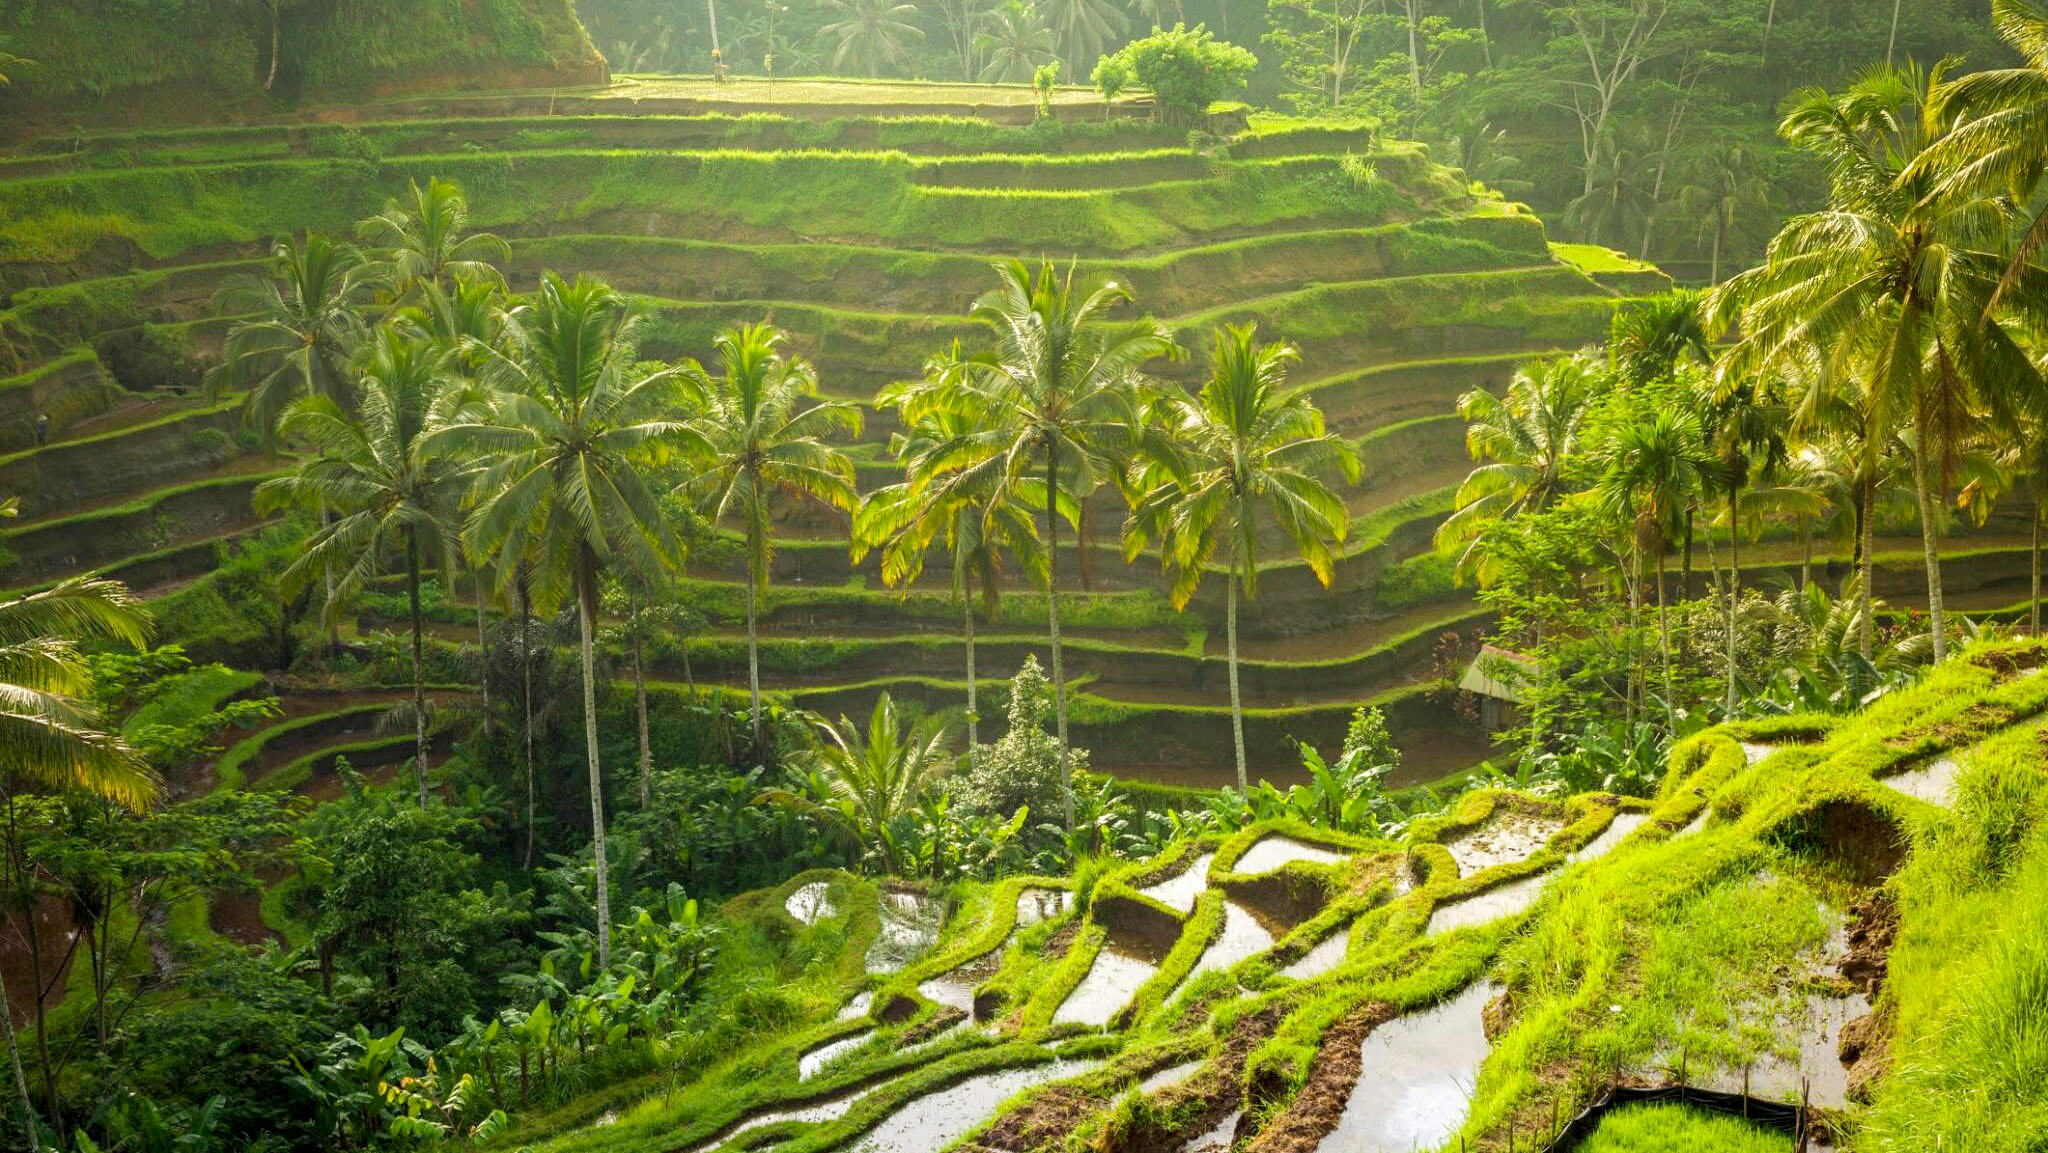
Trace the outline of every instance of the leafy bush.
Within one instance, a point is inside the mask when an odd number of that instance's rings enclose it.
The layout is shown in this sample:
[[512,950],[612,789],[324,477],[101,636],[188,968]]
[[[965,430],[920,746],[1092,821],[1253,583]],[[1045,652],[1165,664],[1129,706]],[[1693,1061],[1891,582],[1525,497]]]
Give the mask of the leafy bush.
[[[1061,773],[1059,743],[1046,727],[1051,715],[1052,690],[1034,654],[1029,656],[1010,684],[1007,732],[993,744],[975,746],[967,764],[948,781],[948,790],[959,810],[969,815],[1008,817],[1021,808],[1028,808],[1033,822],[1056,819],[1067,810],[1072,785]],[[1067,758],[1074,771],[1086,771],[1087,750],[1073,749]]]
[[1258,63],[1256,56],[1245,48],[1216,39],[1199,23],[1191,30],[1178,23],[1170,30],[1155,29],[1151,36],[1131,42],[1116,54],[1135,83],[1152,91],[1162,117],[1171,122],[1186,122],[1204,113],[1210,104],[1228,94],[1241,90]]

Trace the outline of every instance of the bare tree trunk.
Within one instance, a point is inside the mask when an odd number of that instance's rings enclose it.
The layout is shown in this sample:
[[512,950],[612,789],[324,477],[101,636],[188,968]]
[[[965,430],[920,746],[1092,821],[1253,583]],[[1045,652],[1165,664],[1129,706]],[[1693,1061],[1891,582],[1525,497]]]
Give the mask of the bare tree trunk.
[[579,614],[584,720],[593,830],[593,856],[599,969],[609,965],[609,883],[606,853],[606,832],[595,696],[594,646],[593,641],[596,593],[594,563],[587,555],[579,567],[577,595]]
[[649,730],[648,702],[644,667],[642,639],[637,628],[633,632],[632,653],[638,726],[640,802],[643,811],[651,806],[651,748]]
[[750,539],[746,581],[746,610],[748,663],[750,698],[750,723],[757,759],[764,744],[758,649],[757,599],[759,575],[756,571],[754,560],[756,541]]
[[1247,758],[1243,730],[1243,713],[1240,691],[1237,636],[1237,576],[1234,570],[1227,576],[1226,621],[1229,689],[1238,790],[1242,793],[1248,790]]
[[1740,590],[1740,571],[1739,552],[1741,527],[1739,521],[1739,490],[1731,486],[1730,498],[1731,544],[1731,563],[1727,620],[1726,653],[1726,707],[1732,713],[1738,705],[1737,654],[1737,618]]
[[1664,687],[1664,703],[1667,720],[1667,731],[1675,730],[1675,692],[1664,574],[1664,551],[1660,548],[1656,561],[1657,579],[1657,614]]
[[491,710],[489,688],[489,649],[486,636],[486,623],[484,577],[483,571],[479,568],[472,574],[475,587],[477,630],[479,644],[479,677],[484,729],[487,734],[491,732],[494,724],[494,718]]
[[20,1055],[15,1031],[11,1021],[11,1007],[4,988],[4,983],[0,983],[0,1030],[4,1030],[5,1041],[21,1110],[22,1123],[26,1136],[27,1148],[33,1153],[40,1152],[40,1132]]
[[405,554],[411,630],[411,659],[416,746],[415,756],[418,803],[422,809],[427,805],[426,773],[428,752],[427,717],[422,664],[423,628],[419,587],[419,567],[416,534],[408,527],[405,536]]
[[1875,482],[1866,480],[1860,509],[1859,544],[1859,598],[1861,602],[1861,617],[1859,625],[1859,653],[1867,661],[1874,661],[1874,595],[1873,591],[1874,567],[1872,554],[1874,547],[1874,512]]
[[971,594],[962,596],[966,607],[964,615],[964,635],[966,654],[966,687],[969,747],[970,753],[979,745],[976,661],[973,600]]
[[1938,551],[1938,515],[1928,473],[1926,457],[1931,445],[1923,421],[1916,412],[1917,441],[1914,459],[1916,494],[1920,509],[1932,646],[1932,659],[1937,665],[1945,659],[1947,646],[1942,584]]
[[262,89],[266,93],[271,91],[277,74],[281,41],[280,10],[280,0],[270,0],[266,5],[270,20],[270,56],[267,74]]
[[1047,580],[1047,600],[1051,654],[1051,672],[1054,688],[1057,738],[1059,743],[1061,779],[1065,789],[1064,826],[1071,831],[1075,818],[1068,736],[1066,689],[1063,668],[1058,599],[1057,554],[1057,494],[1056,445],[1047,444],[1046,481],[1046,526],[1048,563]]
[[525,843],[522,868],[530,871],[533,866],[537,817],[536,783],[533,752],[533,696],[530,635],[531,613],[527,574],[523,562],[516,578],[521,615],[520,640],[523,692],[523,732],[526,817]]

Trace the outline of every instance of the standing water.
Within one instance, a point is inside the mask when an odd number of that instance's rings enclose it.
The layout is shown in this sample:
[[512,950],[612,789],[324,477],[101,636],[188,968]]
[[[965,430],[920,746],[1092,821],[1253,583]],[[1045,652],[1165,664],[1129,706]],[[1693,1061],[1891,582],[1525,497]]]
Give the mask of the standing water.
[[1281,970],[1282,975],[1299,980],[1305,980],[1322,975],[1341,963],[1347,955],[1351,926],[1347,924],[1339,927],[1301,957]]
[[1959,772],[1959,765],[1953,758],[1943,757],[1918,768],[1883,779],[1883,783],[1902,793],[1941,807],[1948,807],[1953,804],[1955,783]]
[[1004,1100],[1028,1088],[1077,1073],[1085,1067],[1081,1062],[1061,1059],[1030,1067],[1003,1070],[977,1076],[906,1102],[850,1147],[847,1153],[928,1153],[946,1147],[989,1118]]
[[1291,863],[1304,862],[1320,865],[1327,865],[1346,860],[1345,855],[1278,835],[1270,835],[1259,840],[1241,856],[1234,868],[1235,872],[1246,875],[1258,875],[1271,872]]
[[1522,861],[1543,847],[1564,826],[1562,821],[1511,811],[1497,816],[1478,827],[1445,843],[1462,876],[1468,876],[1498,864]]
[[1361,1076],[1335,1128],[1321,1142],[1318,1153],[1402,1153],[1439,1146],[1464,1119],[1478,1071],[1489,1050],[1483,1024],[1483,1010],[1498,989],[1478,981],[1446,1003],[1381,1024],[1361,1044]]
[[1203,853],[1193,858],[1181,872],[1169,879],[1139,890],[1140,893],[1184,914],[1191,911],[1196,899],[1207,884],[1207,876],[1214,853]]
[[1647,821],[1647,815],[1639,813],[1617,813],[1606,829],[1580,849],[1574,851],[1567,857],[1567,863],[1577,863],[1602,857],[1613,850],[1624,839]]
[[1112,942],[1101,949],[1087,974],[1062,1003],[1054,1016],[1055,1023],[1076,1023],[1099,1027],[1104,1026],[1156,972],[1155,964],[1123,952]]
[[1072,894],[1065,890],[1034,888],[1029,888],[1021,891],[1017,902],[1016,925],[1021,928],[1030,926],[1062,915],[1070,905]]
[[1465,927],[1483,924],[1524,911],[1540,897],[1547,878],[1544,874],[1521,879],[1489,889],[1477,895],[1434,909],[1423,931],[1426,936]]
[[865,958],[866,971],[872,974],[893,974],[929,950],[936,942],[944,916],[944,903],[920,894],[884,891],[881,895],[879,931]]
[[1189,974],[1190,978],[1211,970],[1227,969],[1245,959],[1273,947],[1274,939],[1251,914],[1234,902],[1226,901],[1223,921],[1219,934],[1203,951]]

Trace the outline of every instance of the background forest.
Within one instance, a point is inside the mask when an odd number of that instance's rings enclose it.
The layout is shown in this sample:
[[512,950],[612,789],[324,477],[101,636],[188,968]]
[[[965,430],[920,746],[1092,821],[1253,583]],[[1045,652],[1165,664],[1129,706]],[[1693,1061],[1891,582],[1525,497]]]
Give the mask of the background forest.
[[1431,143],[1436,156],[1535,206],[1561,238],[1600,242],[1655,260],[1682,280],[1709,281],[1755,258],[1784,215],[1817,201],[1826,189],[1820,168],[1777,137],[1780,101],[1801,84],[1839,85],[1875,62],[1960,56],[1973,68],[2012,62],[1992,31],[1988,0],[1735,0],[1186,0],[711,0],[583,0],[577,10],[616,72],[708,71],[714,26],[725,62],[734,73],[1029,81],[1038,67],[1057,61],[1062,81],[1086,82],[1097,58],[1160,24],[1204,22],[1219,38],[1254,47],[1261,61],[1249,92],[1253,104],[1376,120],[1391,133]]

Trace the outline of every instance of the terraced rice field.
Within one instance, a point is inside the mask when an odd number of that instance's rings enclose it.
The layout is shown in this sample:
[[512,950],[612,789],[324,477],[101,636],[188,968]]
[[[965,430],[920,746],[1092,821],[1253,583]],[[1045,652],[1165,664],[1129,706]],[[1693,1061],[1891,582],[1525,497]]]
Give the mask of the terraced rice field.
[[[635,77],[606,90],[408,99],[278,124],[118,132],[18,141],[0,159],[0,491],[20,496],[23,514],[3,531],[15,562],[0,580],[19,589],[90,569],[159,597],[187,588],[262,521],[248,495],[288,462],[259,450],[233,397],[205,398],[196,386],[226,327],[211,298],[226,276],[258,268],[269,237],[311,228],[342,235],[410,181],[438,175],[465,187],[476,225],[509,238],[515,289],[549,268],[596,274],[637,295],[652,313],[648,355],[704,357],[719,326],[766,318],[789,331],[831,395],[864,402],[958,335],[995,259],[1044,257],[1122,283],[1191,345],[1212,324],[1251,321],[1302,348],[1295,379],[1367,453],[1367,477],[1348,497],[1354,529],[1327,593],[1300,564],[1273,559],[1241,621],[1252,769],[1281,782],[1299,774],[1285,737],[1332,741],[1357,703],[1384,703],[1416,781],[1475,763],[1486,745],[1421,690],[1446,632],[1468,644],[1486,619],[1424,554],[1467,466],[1453,402],[1466,389],[1502,387],[1522,357],[1598,341],[1618,300],[1662,281],[1584,270],[1555,254],[1538,219],[1431,162],[1422,150],[1355,127],[1214,116],[1200,152],[1185,134],[1063,89],[1050,119],[1035,123],[1021,89],[903,85],[729,85]],[[1113,540],[1122,512],[1106,499],[1092,507],[1086,542],[1061,553],[1077,736],[1101,769],[1181,783],[1216,784],[1228,775],[1220,585],[1211,582],[1186,616],[1167,610],[1155,561],[1124,565]],[[767,612],[764,682],[793,701],[829,714],[862,712],[882,688],[936,705],[962,702],[964,658],[942,564],[906,595],[884,589],[874,560],[849,562],[844,518],[799,510],[785,519]],[[744,683],[735,550],[694,564],[695,597],[714,628],[693,640],[687,677],[678,660],[655,671],[662,685]],[[981,640],[981,675],[1004,677],[1041,645],[1043,601],[1017,588]],[[869,419],[857,454],[864,489],[892,481],[887,419]],[[2024,563],[2007,550],[1971,572],[2002,605]],[[1904,552],[1881,575],[1897,592],[1913,587],[1912,557]],[[433,643],[461,645],[465,624],[447,620]],[[1204,367],[1193,357],[1160,370],[1193,381]],[[33,444],[32,419],[52,415],[50,443]],[[237,660],[262,667],[264,646],[253,638]]]
[[[723,915],[780,938],[807,963],[819,1018],[684,1085],[623,1094],[597,1128],[560,1116],[531,1134],[538,1150],[956,1150],[995,1153],[1061,1148],[1349,1153],[1546,1147],[1552,1135],[1609,1087],[1678,1085],[1794,1105],[1811,1139],[1854,1121],[1889,1059],[1876,1039],[1907,1019],[1926,1029],[1945,986],[1920,980],[1957,957],[1958,940],[1938,939],[1954,840],[2013,764],[2031,773],[2048,679],[2027,674],[2047,649],[2025,644],[1955,662],[1861,716],[1789,718],[1712,731],[1675,748],[1666,784],[1647,801],[1590,793],[1562,799],[1484,790],[1391,836],[1358,836],[1278,821],[1179,842],[1160,855],[1077,881],[1022,877],[952,888],[938,934],[878,966],[874,949],[910,899],[848,874],[819,870],[731,903]],[[1656,1149],[1660,1126],[1702,1147],[1789,1148],[1785,1134],[1671,1105],[1626,1104],[1586,1122],[1586,1149]],[[1970,942],[1997,936],[1996,918],[1965,933]],[[1078,884],[1069,904],[1043,900]]]

